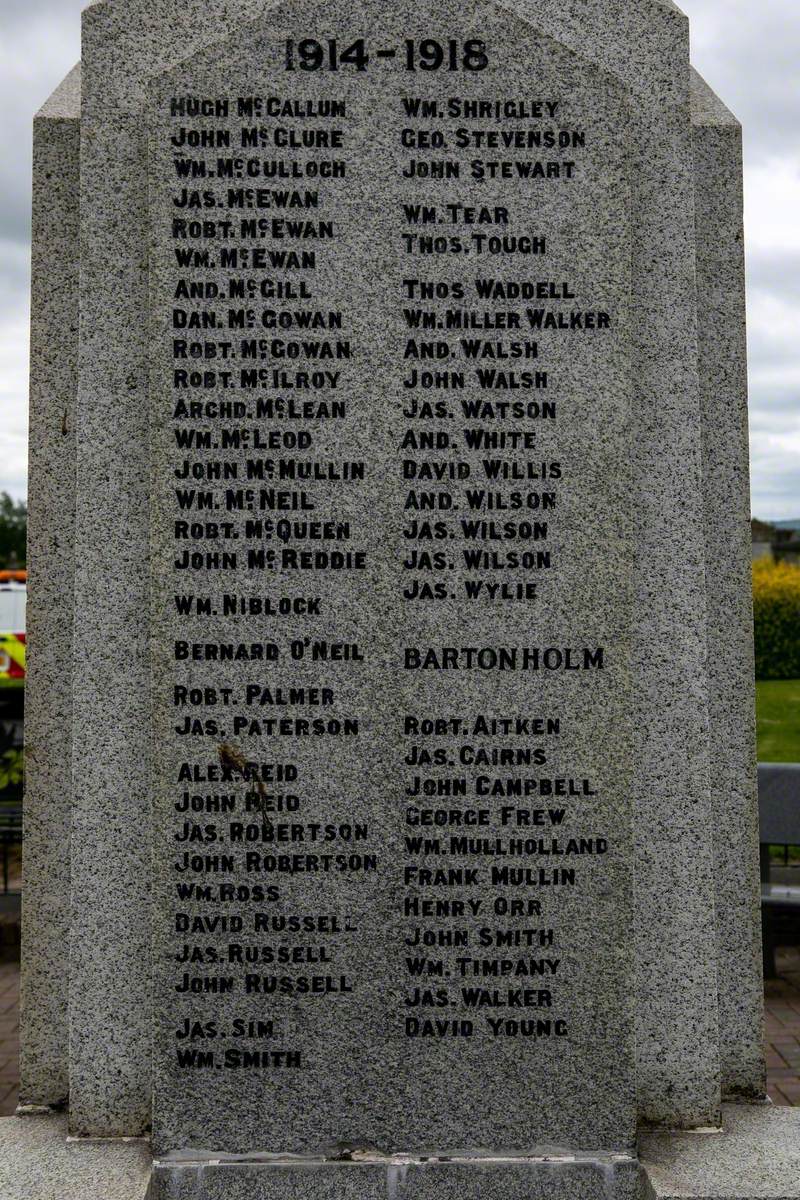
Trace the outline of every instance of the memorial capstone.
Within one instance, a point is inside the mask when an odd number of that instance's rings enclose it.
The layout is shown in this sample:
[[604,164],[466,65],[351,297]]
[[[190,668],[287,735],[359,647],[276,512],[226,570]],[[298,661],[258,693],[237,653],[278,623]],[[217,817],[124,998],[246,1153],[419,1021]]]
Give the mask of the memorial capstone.
[[[36,830],[22,1099],[27,1111],[56,1104],[69,1086],[69,1129],[75,1138],[150,1138],[153,1200],[210,1200],[214,1196],[631,1196],[670,1193],[663,1140],[657,1173],[640,1160],[636,1128],[718,1130],[722,1099],[763,1097],[752,722],[738,127],[688,65],[688,23],[673,3],[354,4],[102,0],[85,11],[79,112],[54,103],[41,112],[39,162],[64,168],[36,179],[43,194],[80,213],[80,296],[68,270],[74,375],[59,374],[41,348],[62,314],[39,299],[34,434],[55,465],[71,450],[48,423],[71,379],[75,392],[75,494],[53,495],[39,528],[64,527],[75,550],[72,712],[48,704],[49,659],[31,646],[40,763],[27,801]],[[72,790],[49,812],[48,755],[72,743]],[[59,979],[55,944],[69,926],[69,1041],[62,1002],[35,1007]],[[70,900],[50,829],[71,810]],[[31,598],[43,641],[60,613],[46,589]],[[41,934],[42,899],[56,886],[54,935]],[[34,229],[40,262],[53,244],[52,222]],[[41,535],[35,553],[41,578],[49,549]]]

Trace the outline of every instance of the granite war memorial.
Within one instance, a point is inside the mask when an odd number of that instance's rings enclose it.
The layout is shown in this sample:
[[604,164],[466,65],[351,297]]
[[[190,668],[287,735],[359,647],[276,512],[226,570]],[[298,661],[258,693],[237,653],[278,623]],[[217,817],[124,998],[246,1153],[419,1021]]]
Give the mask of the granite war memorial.
[[800,1196],[800,1121],[764,1104],[751,608],[740,126],[689,64],[687,19],[670,0],[476,0],[465,3],[100,0],[83,12],[82,60],[35,118],[30,533],[31,590],[20,1115],[0,1124],[0,1178],[11,1197],[47,1195],[168,1200],[307,1198]]

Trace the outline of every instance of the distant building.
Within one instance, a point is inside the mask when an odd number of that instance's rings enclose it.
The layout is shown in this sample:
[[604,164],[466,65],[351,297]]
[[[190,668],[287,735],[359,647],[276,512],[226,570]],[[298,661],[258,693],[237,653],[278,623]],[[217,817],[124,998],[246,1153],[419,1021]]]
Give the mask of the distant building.
[[787,561],[795,564],[800,563],[800,527],[800,522],[784,522],[773,524],[755,519],[751,520],[752,561],[771,556],[775,561]]
[[754,518],[751,523],[752,561],[772,556],[772,543],[777,532],[774,526]]

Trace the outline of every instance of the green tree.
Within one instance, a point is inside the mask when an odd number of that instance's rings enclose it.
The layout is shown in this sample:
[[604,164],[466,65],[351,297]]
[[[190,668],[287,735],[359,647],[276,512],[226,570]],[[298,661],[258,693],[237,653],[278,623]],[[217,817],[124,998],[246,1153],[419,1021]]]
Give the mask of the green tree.
[[0,497],[0,569],[19,568],[26,566],[27,505],[22,501],[15,501],[7,492],[1,492]]

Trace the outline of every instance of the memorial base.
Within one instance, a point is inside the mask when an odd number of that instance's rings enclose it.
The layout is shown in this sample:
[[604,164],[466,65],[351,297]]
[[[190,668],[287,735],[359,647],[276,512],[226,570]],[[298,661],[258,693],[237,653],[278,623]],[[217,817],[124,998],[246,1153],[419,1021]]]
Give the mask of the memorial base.
[[4,1200],[146,1200],[151,1173],[151,1157],[148,1141],[139,1138],[104,1140],[68,1140],[66,1114],[43,1114],[0,1118],[0,1197]]
[[724,1129],[718,1133],[642,1133],[639,1160],[617,1156],[489,1159],[470,1156],[422,1159],[403,1157],[337,1161],[294,1157],[249,1159],[213,1155],[152,1161],[147,1141],[138,1138],[101,1141],[66,1139],[66,1116],[49,1114],[0,1119],[0,1195],[5,1200],[212,1200],[800,1200],[800,1109],[731,1105],[724,1108]]
[[149,1200],[327,1200],[615,1200],[800,1200],[800,1110],[763,1105],[724,1105],[722,1130],[715,1132],[641,1132],[639,1159],[617,1156],[498,1159],[462,1157],[349,1162],[241,1161],[206,1158],[204,1162],[156,1161]]
[[684,1133],[644,1133],[640,1139],[640,1156],[647,1182],[644,1200],[770,1200],[794,1200],[800,1196],[800,1109],[767,1105],[723,1105],[723,1130],[716,1134]]
[[640,1200],[642,1193],[638,1160],[607,1155],[593,1159],[559,1158],[414,1158],[402,1156],[355,1162],[305,1161],[238,1161],[218,1159],[192,1163],[158,1162],[154,1165],[152,1188],[148,1200],[399,1200],[555,1200]]

